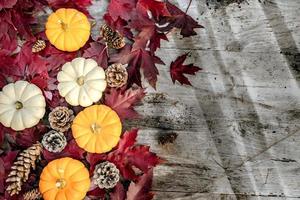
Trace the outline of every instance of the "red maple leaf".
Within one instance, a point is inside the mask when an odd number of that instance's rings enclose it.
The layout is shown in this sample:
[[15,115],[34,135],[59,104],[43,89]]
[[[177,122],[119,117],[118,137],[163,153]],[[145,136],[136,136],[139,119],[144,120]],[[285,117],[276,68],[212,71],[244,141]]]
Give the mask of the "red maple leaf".
[[70,140],[67,145],[62,152],[58,153],[52,153],[46,150],[43,150],[43,155],[45,159],[49,162],[52,160],[64,157],[69,157],[80,160],[84,158],[85,151],[79,147],[76,143],[74,139]]
[[133,34],[128,26],[128,21],[125,20],[119,17],[118,16],[117,20],[113,20],[113,18],[108,14],[110,13],[106,13],[103,18],[109,26],[113,29],[117,31],[122,35],[128,38],[128,39],[132,39],[133,38]]
[[151,191],[153,175],[153,170],[149,170],[149,171],[140,177],[136,183],[132,182],[130,184],[127,193],[127,200],[149,200],[153,199],[154,195]]
[[98,187],[94,188],[96,189],[93,189],[87,193],[88,198],[93,199],[102,199],[104,198],[106,193],[105,190]]
[[40,55],[44,57],[46,59],[49,76],[53,78],[55,77],[56,78],[58,71],[60,71],[63,64],[70,61],[76,57],[77,56],[77,52],[64,52],[57,49],[49,43],[47,41],[47,45],[46,48],[42,51]]
[[4,180],[11,169],[11,167],[18,153],[18,151],[10,151],[5,155],[0,157],[0,193],[3,193],[4,191],[5,184]]
[[121,140],[119,141],[118,146],[116,150],[116,152],[121,153],[125,151],[125,149],[126,149],[133,146],[135,144],[137,136],[138,130],[139,129],[133,129],[129,131],[126,131],[123,135]]
[[12,74],[22,77],[32,78],[33,77],[40,74],[45,73],[47,74],[48,69],[47,68],[47,64],[46,59],[37,54],[32,54],[31,46],[30,43],[26,43],[22,46],[21,50],[17,56],[15,60],[15,65],[19,68],[12,70]]
[[122,136],[117,147],[111,152],[108,155],[104,154],[87,154],[87,160],[90,165],[91,173],[94,169],[96,164],[107,160],[115,164],[118,168],[123,177],[128,180],[138,180],[140,172],[146,173],[158,164],[163,161],[155,154],[150,151],[148,146],[140,145],[135,146],[136,139],[138,130],[137,129],[133,129],[125,132]]
[[98,42],[91,42],[89,48],[85,50],[84,51],[83,57],[88,58],[92,58],[97,61],[98,65],[105,69],[108,67],[108,55],[107,46]]
[[193,30],[196,28],[203,28],[203,26],[201,25],[191,17],[174,5],[167,1],[166,5],[171,15],[170,17],[166,17],[166,23],[169,23],[169,25],[160,29],[162,32],[166,32],[170,30],[174,27],[181,29],[181,30],[180,34],[184,37],[187,37],[198,34]]
[[193,65],[194,64],[183,65],[183,64],[187,57],[188,53],[178,57],[176,60],[171,63],[170,68],[170,74],[173,82],[174,84],[176,80],[182,84],[191,85],[191,84],[187,77],[184,76],[184,74],[196,75],[195,74],[196,72],[202,69],[198,67]]
[[91,0],[47,0],[49,5],[56,10],[56,9],[63,8],[74,8],[90,16],[90,15],[87,9],[87,6],[91,5]]
[[[156,64],[164,64],[164,63],[161,59],[156,56],[151,54],[151,52],[143,49],[137,49],[139,50],[132,51],[130,54],[130,60],[128,68],[129,68],[128,73],[129,71],[129,82],[131,83],[135,83],[141,86],[140,77],[140,69],[144,70],[143,71],[144,76],[152,87],[156,88],[157,77],[159,73]],[[133,80],[131,79],[135,77],[139,77],[138,78]]]
[[15,27],[13,24],[12,19],[11,12],[0,12],[0,48],[3,54],[5,51],[6,55],[8,55],[17,48],[17,32]]
[[108,105],[109,106],[115,111],[116,111],[120,118],[124,120],[125,119],[131,119],[136,118],[140,115],[134,110],[133,106],[142,100],[142,99],[145,95],[145,93],[144,89],[140,88],[130,88],[124,92],[121,90],[113,89],[109,90],[109,93],[106,93],[105,96],[104,104]]
[[0,0],[0,10],[2,10],[4,8],[12,8],[17,2],[17,0]]
[[130,19],[131,19],[131,13],[135,7],[136,5],[136,0],[111,0],[108,6],[108,12],[110,16],[111,16],[114,21],[117,21],[119,17],[127,21]]
[[114,188],[113,192],[110,193],[110,199],[113,200],[125,200],[126,198],[126,192],[124,186],[119,182]]
[[170,14],[168,10],[165,2],[154,0],[138,0],[137,6],[137,10],[142,13],[144,12],[148,15],[150,15],[146,12],[148,11],[152,12],[151,13],[150,19],[153,16],[156,19],[160,18],[158,17],[169,16]]
[[20,132],[12,132],[16,140],[16,143],[21,146],[26,148],[31,146],[35,143],[40,140],[42,136],[46,131],[46,126],[42,123],[40,122],[39,124],[31,128],[26,129]]
[[140,145],[134,146],[136,140],[137,132],[137,128],[130,131],[126,131],[123,135],[115,151],[108,154],[108,160],[116,164],[122,175],[126,179],[132,180],[136,180],[139,176],[137,169],[144,173],[146,173],[152,168],[163,161],[158,157],[157,157],[155,153],[150,152],[149,147],[144,145]]

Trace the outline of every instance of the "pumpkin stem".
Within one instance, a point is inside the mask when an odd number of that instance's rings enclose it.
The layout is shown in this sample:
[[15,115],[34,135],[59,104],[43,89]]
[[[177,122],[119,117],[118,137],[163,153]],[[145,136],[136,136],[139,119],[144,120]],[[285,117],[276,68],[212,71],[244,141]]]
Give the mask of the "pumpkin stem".
[[66,185],[66,180],[64,179],[58,179],[56,182],[56,187],[59,189],[63,189]]
[[59,20],[59,24],[60,23],[63,30],[66,31],[68,27],[68,24],[65,23],[61,20]]
[[82,86],[84,83],[84,76],[81,76],[77,78],[77,81],[78,85]]
[[96,134],[100,132],[101,128],[97,123],[93,123],[91,126],[91,128],[92,132]]
[[23,104],[19,101],[18,100],[15,104],[15,108],[18,110],[22,108],[23,108]]

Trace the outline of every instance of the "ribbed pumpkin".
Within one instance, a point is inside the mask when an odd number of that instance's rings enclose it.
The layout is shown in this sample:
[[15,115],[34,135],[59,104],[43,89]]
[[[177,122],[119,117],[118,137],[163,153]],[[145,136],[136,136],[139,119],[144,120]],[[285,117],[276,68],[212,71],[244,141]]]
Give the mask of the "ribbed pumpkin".
[[78,145],[79,146],[88,152],[93,153],[102,153],[107,152],[117,145],[121,135],[122,127],[120,119],[115,111],[113,111],[110,107],[103,105],[94,105],[84,109],[75,118],[72,125],[72,133]]
[[62,67],[62,70],[58,73],[57,78],[59,83],[57,87],[61,96],[65,97],[66,101],[73,106],[77,106],[79,105],[85,107],[89,106],[96,102],[100,100],[102,96],[102,92],[106,89],[105,73],[103,68],[99,67],[96,61],[92,59],[87,59],[80,57],[74,59],[70,62],[65,63]]
[[53,44],[59,50],[71,52],[80,49],[88,41],[90,34],[91,26],[86,16],[81,12],[75,9],[67,8],[60,8],[55,12],[50,15],[46,24],[46,35],[52,45]]
[[68,157],[64,157],[66,158],[57,159],[50,162],[43,170],[40,176],[39,189],[45,200],[82,200],[85,196],[90,186],[90,182],[89,173],[86,167],[79,161]]
[[45,111],[46,102],[41,90],[37,86],[26,81],[19,81],[5,85],[0,93],[0,122],[6,127],[10,127],[14,130],[18,131],[23,130],[34,126],[39,123],[40,119],[44,117]]

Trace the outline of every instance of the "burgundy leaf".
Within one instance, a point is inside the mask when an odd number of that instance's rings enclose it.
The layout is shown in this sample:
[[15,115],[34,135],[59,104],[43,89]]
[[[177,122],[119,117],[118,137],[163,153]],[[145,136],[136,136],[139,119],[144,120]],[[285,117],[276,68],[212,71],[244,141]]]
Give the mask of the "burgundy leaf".
[[109,91],[110,93],[105,94],[105,98],[104,103],[109,106],[115,111],[116,111],[120,118],[123,119],[129,119],[136,118],[140,115],[134,110],[133,106],[139,102],[141,101],[141,100],[145,95],[144,89],[140,88],[130,88],[124,92],[120,91],[122,90],[112,89]]
[[126,198],[126,192],[123,185],[119,182],[114,188],[114,189],[112,193],[110,193],[110,199],[113,200],[125,200]]
[[168,31],[172,29],[174,27],[181,29],[181,30],[180,34],[184,37],[187,37],[198,34],[193,30],[196,28],[205,28],[201,25],[191,17],[174,5],[167,1],[167,7],[172,16],[171,17],[167,17],[167,22],[169,22],[169,25],[161,30],[162,31]]
[[133,146],[135,144],[138,131],[138,129],[133,129],[129,131],[126,131],[123,135],[121,140],[120,140],[116,151],[120,153],[124,152],[125,150],[126,149]]
[[184,74],[196,75],[195,74],[196,72],[202,69],[192,64],[187,65],[183,65],[183,64],[187,57],[188,53],[178,57],[176,60],[171,63],[170,68],[170,74],[173,82],[174,84],[176,80],[182,84],[191,85],[191,84],[187,77],[184,76]]
[[108,55],[107,46],[98,42],[92,42],[91,44],[90,42],[90,47],[84,51],[83,57],[88,58],[92,58],[97,61],[98,65],[103,68],[106,69],[108,66]]
[[4,8],[12,8],[17,2],[17,0],[0,0],[0,10]]
[[149,200],[153,199],[154,195],[151,191],[150,192],[152,186],[153,172],[154,171],[150,170],[149,171],[139,178],[139,179],[136,183],[132,182],[131,183],[129,186],[127,193],[127,200]]
[[40,140],[42,136],[46,131],[46,126],[40,122],[39,124],[31,128],[28,128],[20,132],[16,132],[16,136],[15,136],[17,144],[23,147],[29,147],[31,146],[35,143]]
[[67,145],[63,151],[59,153],[52,153],[46,150],[43,151],[43,155],[45,159],[49,162],[52,160],[64,157],[70,157],[75,159],[80,160],[84,158],[85,151],[79,147],[76,143],[74,139],[70,141],[69,141]]
[[93,199],[98,200],[104,198],[106,193],[105,190],[98,187],[97,187],[93,190],[88,192],[87,195],[90,199]]

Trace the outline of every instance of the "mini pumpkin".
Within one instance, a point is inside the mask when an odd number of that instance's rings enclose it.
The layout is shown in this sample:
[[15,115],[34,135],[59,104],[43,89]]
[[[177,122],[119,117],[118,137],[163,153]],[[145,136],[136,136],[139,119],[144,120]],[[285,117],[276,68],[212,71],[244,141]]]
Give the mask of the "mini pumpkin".
[[26,128],[29,128],[35,126],[45,114],[45,110],[46,102],[41,90],[37,86],[26,81],[16,81],[18,82],[7,84],[9,85],[5,85],[0,93],[0,121],[5,127],[9,127],[16,131],[20,131]]
[[90,34],[91,26],[86,16],[81,12],[75,9],[67,8],[60,8],[49,16],[46,25],[46,29],[45,33],[51,44],[52,44],[58,49],[63,51],[67,51],[71,52],[80,49],[88,41]]
[[45,166],[40,176],[39,189],[45,200],[82,200],[85,196],[90,186],[90,182],[89,173],[87,169],[84,164],[77,160],[67,157],[62,158],[58,159],[52,161]]
[[96,102],[100,100],[102,96],[102,92],[106,89],[105,73],[103,68],[99,67],[96,61],[92,59],[87,59],[80,57],[81,58],[76,58],[70,62],[63,65],[62,70],[58,74],[57,79],[59,83],[58,85],[58,89],[61,96],[65,97],[66,101],[73,106],[77,106],[79,105],[85,107],[89,106]]
[[94,105],[84,109],[75,118],[72,125],[72,133],[75,140],[79,146],[88,152],[93,153],[102,153],[107,152],[117,145],[120,138],[121,133],[122,129],[121,121],[116,112],[109,107],[104,105]]

